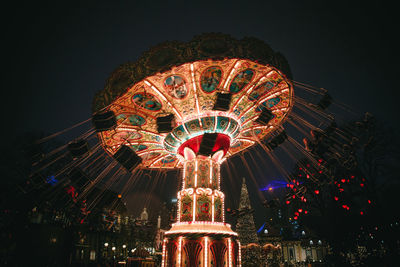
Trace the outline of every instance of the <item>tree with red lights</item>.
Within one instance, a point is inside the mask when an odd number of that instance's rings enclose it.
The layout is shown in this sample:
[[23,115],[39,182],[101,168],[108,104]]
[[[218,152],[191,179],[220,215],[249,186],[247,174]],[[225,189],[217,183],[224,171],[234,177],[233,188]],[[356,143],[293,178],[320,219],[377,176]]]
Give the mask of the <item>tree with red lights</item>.
[[350,251],[359,246],[371,246],[370,251],[380,248],[389,253],[389,247],[384,248],[376,242],[386,242],[382,240],[376,241],[372,247],[369,241],[365,242],[365,234],[371,239],[373,229],[382,223],[384,217],[387,222],[396,220],[393,216],[388,216],[387,197],[381,193],[393,173],[393,164],[396,158],[393,142],[388,133],[382,126],[378,127],[374,118],[368,112],[363,120],[351,123],[339,128],[333,123],[324,131],[318,129],[311,131],[311,139],[304,139],[305,147],[311,156],[299,161],[291,175],[291,180],[287,185],[287,193],[286,203],[291,210],[293,219],[306,226],[316,231],[319,236],[328,240],[333,250],[336,255]]

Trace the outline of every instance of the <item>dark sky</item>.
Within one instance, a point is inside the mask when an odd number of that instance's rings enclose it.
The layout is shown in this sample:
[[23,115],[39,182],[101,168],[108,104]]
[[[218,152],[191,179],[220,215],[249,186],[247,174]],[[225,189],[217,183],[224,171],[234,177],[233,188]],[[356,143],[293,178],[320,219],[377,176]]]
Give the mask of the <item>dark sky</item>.
[[398,130],[399,98],[397,66],[398,61],[397,32],[397,15],[393,6],[382,1],[296,1],[181,1],[170,3],[163,1],[108,1],[108,5],[100,1],[82,1],[78,4],[73,1],[54,1],[44,4],[37,1],[19,1],[11,6],[2,8],[4,56],[3,61],[2,113],[6,123],[2,133],[6,138],[22,131],[43,131],[49,133],[56,132],[90,117],[92,99],[96,91],[101,90],[107,77],[119,64],[137,59],[139,55],[150,47],[166,40],[188,41],[195,35],[206,32],[220,32],[230,34],[237,38],[251,36],[264,40],[275,50],[283,53],[289,61],[295,80],[326,88],[336,100],[350,105],[361,112],[370,111],[379,119]]

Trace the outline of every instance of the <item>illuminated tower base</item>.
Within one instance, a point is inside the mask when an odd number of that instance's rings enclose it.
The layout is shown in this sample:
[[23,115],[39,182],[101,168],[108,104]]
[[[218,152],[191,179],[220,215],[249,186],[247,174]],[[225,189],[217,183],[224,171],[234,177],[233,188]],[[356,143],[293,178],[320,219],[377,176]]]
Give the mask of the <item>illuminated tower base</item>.
[[196,266],[212,267],[223,266],[232,267],[241,266],[240,259],[240,244],[237,238],[237,233],[231,230],[231,226],[225,222],[224,213],[224,195],[220,190],[220,167],[221,159],[224,154],[222,150],[218,151],[212,157],[196,156],[192,149],[187,146],[184,150],[185,157],[182,181],[183,181],[182,188],[178,193],[178,211],[177,222],[173,224],[171,229],[166,232],[165,238],[163,243],[162,266]]

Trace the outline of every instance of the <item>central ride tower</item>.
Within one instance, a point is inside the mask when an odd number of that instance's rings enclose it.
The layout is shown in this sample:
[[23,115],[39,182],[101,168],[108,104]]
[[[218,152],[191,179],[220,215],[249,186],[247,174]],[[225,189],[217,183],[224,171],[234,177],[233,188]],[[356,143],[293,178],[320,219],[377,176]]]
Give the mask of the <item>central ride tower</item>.
[[240,245],[236,232],[232,231],[231,226],[225,222],[224,209],[225,194],[220,190],[220,167],[223,157],[229,148],[231,134],[238,131],[239,125],[235,120],[225,117],[203,118],[203,121],[217,122],[225,119],[228,124],[232,125],[232,133],[225,134],[217,133],[208,133],[189,140],[179,148],[183,155],[182,187],[177,196],[178,204],[177,222],[173,224],[171,229],[165,233],[162,257],[162,266],[235,266],[241,266],[240,257]]

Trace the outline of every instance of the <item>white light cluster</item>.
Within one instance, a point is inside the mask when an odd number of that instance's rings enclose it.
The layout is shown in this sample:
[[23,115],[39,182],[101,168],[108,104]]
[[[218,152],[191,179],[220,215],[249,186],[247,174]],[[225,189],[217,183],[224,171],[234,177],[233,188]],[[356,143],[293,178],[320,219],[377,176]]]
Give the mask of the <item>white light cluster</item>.
[[222,222],[218,222],[202,221],[198,221],[196,222],[181,222],[173,223],[172,226],[187,225],[211,225],[224,226],[231,227],[231,225],[227,223]]
[[168,234],[176,234],[193,233],[199,233],[216,234],[223,234],[237,236],[237,233],[236,233],[232,231],[214,230],[204,230],[195,229],[191,230],[186,230],[182,231],[180,230],[172,231],[168,231]]

